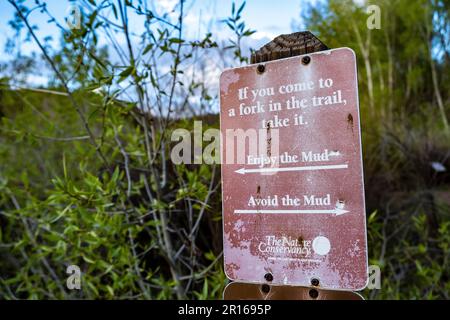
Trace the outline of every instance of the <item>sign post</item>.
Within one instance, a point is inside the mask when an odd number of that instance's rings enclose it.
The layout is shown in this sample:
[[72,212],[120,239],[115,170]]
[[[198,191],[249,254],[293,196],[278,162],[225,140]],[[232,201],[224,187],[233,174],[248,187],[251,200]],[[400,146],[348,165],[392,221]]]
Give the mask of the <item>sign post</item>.
[[325,290],[317,288],[311,288],[292,286],[270,286],[266,284],[261,285],[232,282],[227,285],[224,291],[223,298],[225,300],[365,300],[360,294],[351,291],[333,290]]
[[313,286],[341,290],[362,290],[367,284],[367,242],[356,63],[356,57],[351,49],[343,48],[307,53],[327,48],[313,39],[314,46],[303,45],[289,51],[289,55],[308,53],[298,56],[285,58],[280,53],[275,61],[267,61],[273,57],[262,49],[252,56],[253,65],[227,70],[222,73],[220,81],[220,99],[222,143],[222,184],[225,274],[233,281],[280,285]]

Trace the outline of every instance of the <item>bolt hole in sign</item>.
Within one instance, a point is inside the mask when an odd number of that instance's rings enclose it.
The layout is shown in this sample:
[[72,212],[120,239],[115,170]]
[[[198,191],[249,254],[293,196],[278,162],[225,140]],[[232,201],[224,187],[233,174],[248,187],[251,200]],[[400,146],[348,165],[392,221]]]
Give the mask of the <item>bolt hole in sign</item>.
[[355,52],[347,47],[309,54],[310,64],[302,64],[303,55],[264,63],[263,68],[258,64],[226,70],[220,77],[220,91],[222,163],[222,184],[225,273],[230,280],[251,283],[267,283],[266,274],[272,274],[270,284],[311,286],[311,279],[318,279],[320,287],[340,290],[363,290],[368,280],[366,224],[356,62]]

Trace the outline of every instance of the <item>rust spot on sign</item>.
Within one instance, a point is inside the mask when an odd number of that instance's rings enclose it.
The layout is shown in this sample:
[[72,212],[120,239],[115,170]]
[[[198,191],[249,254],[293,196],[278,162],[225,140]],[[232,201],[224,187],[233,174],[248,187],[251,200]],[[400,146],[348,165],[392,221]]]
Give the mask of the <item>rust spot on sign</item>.
[[302,247],[304,243],[304,238],[301,236],[299,236],[298,239],[299,246]]
[[353,125],[354,127],[353,121],[353,117],[351,113],[350,112],[347,116],[347,120],[348,126],[347,124],[347,129],[351,129],[352,133],[353,131]]

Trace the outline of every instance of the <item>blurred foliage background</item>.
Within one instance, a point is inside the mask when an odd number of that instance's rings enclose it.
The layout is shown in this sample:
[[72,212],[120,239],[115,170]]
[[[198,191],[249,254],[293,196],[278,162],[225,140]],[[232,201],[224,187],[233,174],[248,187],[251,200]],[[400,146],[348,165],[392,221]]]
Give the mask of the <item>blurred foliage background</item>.
[[[203,129],[218,128],[218,91],[211,84],[211,60],[220,61],[220,69],[246,64],[249,53],[246,41],[254,32],[242,19],[245,3],[230,4],[230,17],[222,22],[234,35],[227,43],[218,43],[210,32],[194,40],[182,37],[186,3],[182,0],[168,14],[156,15],[143,0],[79,0],[83,15],[80,27],[72,30],[58,23],[42,0],[5,2],[16,10],[9,24],[16,33],[5,48],[16,58],[0,66],[0,296],[4,299],[219,299],[227,282],[222,265],[220,165],[175,165],[170,161],[171,133],[176,128],[193,129],[193,120],[203,120]],[[301,23],[293,25],[293,31],[310,30],[331,48],[352,47],[357,53],[362,124],[369,242],[369,263],[381,266],[381,290],[364,290],[363,295],[369,299],[448,299],[450,288],[449,274],[450,206],[450,131],[448,121],[450,106],[450,2],[443,0],[349,1],[327,0],[301,4]],[[35,12],[48,16],[48,22],[61,30],[61,48],[54,48],[35,34],[38,28],[28,20]],[[66,289],[66,267],[77,264],[82,270],[82,290]],[[46,68],[51,78],[47,86],[31,87],[26,82],[27,73]],[[367,29],[368,4],[377,4],[381,10],[381,29]],[[21,43],[28,40],[35,42],[40,50],[38,54],[21,55]],[[107,45],[99,44],[99,39],[107,39]],[[140,24],[140,34],[134,28]]]

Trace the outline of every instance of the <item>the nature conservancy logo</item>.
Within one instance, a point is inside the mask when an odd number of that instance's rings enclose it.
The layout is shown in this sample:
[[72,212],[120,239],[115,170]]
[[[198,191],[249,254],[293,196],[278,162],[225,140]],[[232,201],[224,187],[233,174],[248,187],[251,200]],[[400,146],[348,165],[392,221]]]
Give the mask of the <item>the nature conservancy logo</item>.
[[258,246],[258,250],[262,253],[269,253],[274,255],[274,256],[278,254],[283,255],[289,254],[294,258],[307,258],[311,256],[312,244],[312,240],[306,240],[290,237],[292,236],[285,236],[277,237],[273,235],[269,235],[265,237],[264,241],[261,241]]

